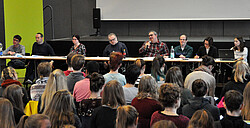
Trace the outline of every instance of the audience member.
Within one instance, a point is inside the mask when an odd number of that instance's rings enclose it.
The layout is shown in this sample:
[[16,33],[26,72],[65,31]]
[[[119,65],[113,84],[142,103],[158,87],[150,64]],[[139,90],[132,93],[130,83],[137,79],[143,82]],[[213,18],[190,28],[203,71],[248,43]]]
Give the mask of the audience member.
[[158,111],[154,112],[151,118],[150,126],[151,126],[156,122],[162,120],[169,120],[173,121],[178,128],[186,128],[188,125],[189,120],[186,116],[180,115],[177,114],[177,110],[180,105],[180,87],[178,87],[178,85],[170,83],[164,83],[164,84],[160,86],[159,95],[159,101],[161,102],[165,109],[162,111]]
[[176,126],[172,121],[168,120],[161,120],[153,124],[152,128],[178,128]]
[[237,91],[233,90],[227,91],[224,97],[224,103],[223,101],[224,106],[226,109],[226,113],[223,119],[215,122],[215,126],[219,128],[243,128],[245,124],[243,120],[242,119],[241,112],[240,108],[241,110],[243,103],[243,97],[241,93]]
[[84,45],[80,43],[80,36],[78,35],[73,35],[72,37],[72,41],[74,45],[70,48],[70,52],[71,52],[82,55],[86,56],[86,49]]
[[9,100],[12,104],[14,112],[14,116],[16,124],[18,124],[19,121],[22,116],[25,115],[24,112],[24,107],[22,98],[24,94],[23,95],[22,88],[18,85],[14,84],[9,86],[4,90],[3,95],[3,97]]
[[243,105],[241,114],[243,118],[243,120],[250,121],[250,110],[249,112],[250,108],[250,83],[249,81],[245,88],[243,94]]
[[163,110],[163,108],[160,102],[158,101],[157,84],[154,78],[151,76],[146,75],[141,78],[138,88],[138,92],[137,96],[133,99],[131,105],[135,107],[139,114],[139,117],[138,128],[150,128],[150,122],[151,116],[154,112],[159,110]]
[[51,64],[48,62],[42,62],[38,65],[37,70],[39,77],[40,78],[36,80],[36,84],[33,84],[30,88],[30,94],[31,100],[36,101],[40,100],[39,99],[42,95],[45,89],[45,87],[47,83],[49,76],[52,70]]
[[102,75],[95,72],[91,74],[90,81],[90,88],[91,92],[90,96],[86,99],[83,99],[80,103],[76,104],[77,108],[77,110],[78,114],[81,119],[83,127],[84,128],[89,128],[90,126],[90,117],[92,116],[93,112],[94,109],[100,106],[101,106],[101,98],[100,94],[103,89],[104,83],[105,83],[104,78]]
[[110,80],[105,86],[103,91],[102,102],[102,106],[95,108],[94,111],[93,115],[91,117],[91,128],[113,128],[115,127],[116,117],[116,111],[118,107],[126,104],[124,97],[124,93],[121,85],[118,81],[114,80]]
[[36,114],[29,116],[29,117],[25,115],[21,118],[19,123],[18,124],[17,128],[49,128],[51,127],[51,123],[49,117],[43,114]]
[[85,61],[84,56],[79,54],[77,54],[73,56],[71,60],[71,64],[73,69],[73,73],[72,71],[67,77],[67,82],[68,88],[71,93],[72,95],[73,93],[74,87],[76,82],[77,82],[84,79],[86,77],[84,77],[82,72],[80,71],[83,69]]
[[128,50],[125,44],[117,40],[117,36],[113,33],[111,33],[108,35],[108,39],[110,44],[106,46],[103,52],[103,56],[106,57],[111,56],[109,55],[113,52],[119,52],[123,54],[124,56],[128,56]]
[[221,97],[223,97],[227,91],[231,90],[235,90],[241,92],[239,93],[243,94],[244,89],[246,85],[249,81],[248,75],[250,74],[250,71],[248,63],[244,61],[239,61],[234,65],[233,72],[233,79],[232,77],[231,81],[227,82],[224,86],[221,92],[220,98]]
[[110,59],[108,63],[109,63],[110,68],[110,72],[104,75],[105,81],[105,83],[109,82],[111,80],[117,80],[123,87],[126,83],[126,80],[124,75],[120,74],[118,71],[119,69],[122,65],[122,60],[124,56],[121,53],[117,52],[112,52],[110,55]]
[[117,112],[116,124],[116,128],[137,128],[138,120],[138,116],[139,114],[133,106],[129,105],[126,105],[118,107]]
[[205,81],[208,87],[208,91],[207,95],[210,96],[214,97],[215,93],[216,83],[215,77],[213,76],[212,72],[211,72],[214,67],[215,63],[214,59],[211,57],[206,55],[202,57],[202,65],[195,69],[192,73],[188,74],[186,78],[184,83],[184,87],[192,91],[192,83],[197,79],[201,79]]
[[43,113],[44,111],[47,107],[51,101],[53,96],[56,91],[63,89],[68,89],[66,76],[65,75],[60,69],[57,69],[53,71],[50,75],[47,83],[45,87],[45,89],[40,99],[39,98],[38,107],[38,113]]
[[[73,73],[73,69],[71,64],[71,60],[74,55],[76,55],[76,53],[72,52],[70,52],[67,56],[66,62],[68,66],[68,68],[65,72],[64,70],[64,73],[67,77],[72,71]],[[86,76],[84,72],[82,72],[85,78],[85,76]]]
[[150,31],[148,35],[149,37],[149,41],[144,42],[142,46],[139,50],[139,53],[146,57],[156,57],[158,55],[164,56],[168,56],[169,54],[169,50],[167,46],[164,42],[161,42],[158,38],[157,32],[153,31]]
[[0,127],[3,128],[16,128],[16,124],[15,121],[13,108],[12,104],[9,100],[4,98],[0,98]]
[[158,54],[153,60],[151,70],[151,76],[153,76],[157,82],[157,83],[161,85],[163,82],[164,84],[165,76],[164,72],[165,68],[165,60],[162,56],[158,56]]
[[137,59],[134,64],[138,66],[140,69],[140,74],[135,84],[135,87],[139,88],[138,87],[139,83],[141,78],[147,74],[143,74],[145,73],[146,65],[145,61],[142,59]]
[[179,38],[180,45],[179,45],[174,48],[175,56],[175,57],[180,58],[190,58],[194,56],[192,56],[193,52],[193,48],[191,46],[187,45],[188,39],[187,41],[187,36],[185,35],[181,35]]
[[190,90],[185,88],[184,89],[184,85],[182,73],[179,67],[174,66],[170,68],[169,68],[166,74],[165,84],[166,83],[172,83],[178,85],[181,89],[181,104],[177,111],[178,114],[182,114],[182,107],[186,104],[188,104],[188,99],[191,99],[193,96]]
[[126,85],[123,86],[123,89],[126,103],[129,104],[131,104],[132,101],[136,96],[138,92],[138,88],[135,87],[135,83],[140,74],[140,68],[137,66],[133,64],[128,66],[125,74],[126,82],[127,82]]
[[61,127],[66,124],[70,124],[75,126],[77,128],[82,128],[82,126],[81,122],[79,118],[74,112],[75,107],[73,98],[69,91],[65,89],[57,91],[54,95],[51,101],[46,108],[44,114],[48,116],[50,119],[52,128],[57,128]]
[[214,128],[214,120],[210,112],[203,109],[201,110],[197,110],[194,114],[189,122],[188,128]]
[[206,37],[203,42],[204,44],[204,46],[200,46],[196,55],[196,56],[193,57],[196,58],[200,58],[206,55],[209,56],[214,57],[212,58],[217,58],[218,56],[217,48],[214,46],[213,45],[213,38],[211,37]]
[[247,59],[248,53],[248,49],[249,48],[245,47],[243,38],[241,37],[236,37],[234,40],[234,45],[236,45],[232,48],[230,49],[234,50],[234,58],[236,59],[243,60],[247,62],[248,62]]
[[94,61],[89,61],[86,65],[86,76],[87,74],[86,78],[77,82],[76,82],[73,93],[73,97],[75,98],[76,102],[79,102],[83,100],[84,99],[90,98],[89,97],[91,93],[90,88],[90,77],[93,72],[99,72],[99,66],[98,62]]
[[202,109],[204,109],[210,112],[212,115],[215,121],[219,120],[220,113],[219,109],[215,106],[211,104],[209,100],[203,97],[207,94],[207,85],[204,80],[200,79],[196,79],[192,84],[192,92],[194,96],[193,98],[188,100],[189,102],[189,103],[183,106],[182,111],[183,115],[188,116],[186,117],[191,118],[195,111]]

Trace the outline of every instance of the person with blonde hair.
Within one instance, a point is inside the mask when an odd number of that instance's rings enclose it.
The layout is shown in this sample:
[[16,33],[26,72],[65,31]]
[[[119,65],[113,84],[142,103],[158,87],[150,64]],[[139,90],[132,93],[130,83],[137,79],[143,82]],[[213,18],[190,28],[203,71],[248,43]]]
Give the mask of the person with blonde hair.
[[250,108],[250,83],[249,81],[245,88],[243,94],[243,106],[241,112],[242,110],[241,114],[243,118],[243,120],[245,120],[250,121],[250,110],[249,112]]
[[62,89],[68,89],[66,76],[65,75],[62,70],[58,69],[57,69],[53,71],[50,75],[44,91],[40,99],[39,98],[38,107],[38,113],[43,113],[44,111],[47,107],[49,103],[50,103],[55,92]]
[[137,128],[138,121],[138,117],[139,113],[137,111],[133,106],[129,105],[126,105],[118,107],[117,112],[116,124],[116,128]]
[[116,111],[118,107],[126,104],[124,96],[124,93],[121,85],[118,81],[114,80],[110,80],[105,86],[103,92],[102,101],[102,106],[95,108],[90,120],[90,122],[91,128],[114,128],[115,126],[116,114],[117,116]]
[[15,128],[16,125],[14,115],[13,107],[11,103],[8,99],[4,98],[0,98],[0,127],[3,128]]
[[249,81],[249,77],[250,71],[249,66],[247,62],[241,60],[241,61],[236,62],[236,64],[234,66],[233,71],[233,75],[231,81],[227,82],[224,86],[221,92],[220,98],[221,97],[223,97],[227,91],[231,90],[235,90],[241,92],[239,93],[243,94],[244,89],[246,85]]
[[131,105],[135,107],[137,110],[139,114],[138,127],[139,128],[150,128],[150,122],[151,116],[154,112],[159,110],[163,110],[163,108],[159,101],[156,99],[158,99],[157,90],[157,84],[154,78],[151,76],[145,75],[147,76],[142,77],[139,84],[138,88],[138,92],[137,96],[133,99]]
[[214,120],[210,112],[207,111],[203,109],[201,110],[197,110],[194,114],[189,122],[188,128],[214,128]]
[[73,97],[69,91],[65,89],[64,89],[57,91],[53,96],[53,97],[47,108],[45,109],[44,114],[48,116],[50,119],[52,128],[57,128],[61,127],[66,124],[71,124],[75,126],[77,128],[81,128],[82,126],[81,122],[79,118],[75,113],[74,115],[75,104],[74,106],[74,101]]
[[51,127],[51,123],[49,117],[47,115],[41,114],[33,114],[35,115],[28,116],[24,115],[20,120],[20,121],[17,126],[17,128],[49,128]]

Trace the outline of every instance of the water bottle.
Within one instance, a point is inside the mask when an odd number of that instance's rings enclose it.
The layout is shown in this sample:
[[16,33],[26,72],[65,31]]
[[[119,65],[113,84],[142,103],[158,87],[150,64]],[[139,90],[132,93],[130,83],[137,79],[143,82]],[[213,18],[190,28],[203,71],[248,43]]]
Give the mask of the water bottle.
[[173,46],[171,46],[171,49],[170,58],[173,59],[175,58],[175,55]]

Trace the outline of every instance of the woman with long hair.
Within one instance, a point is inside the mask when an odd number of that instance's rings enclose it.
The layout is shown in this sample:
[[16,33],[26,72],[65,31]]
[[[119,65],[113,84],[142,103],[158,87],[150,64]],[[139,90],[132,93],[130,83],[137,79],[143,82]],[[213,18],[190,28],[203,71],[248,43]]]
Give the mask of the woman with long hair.
[[15,128],[16,124],[15,125],[15,120],[14,116],[13,107],[11,103],[8,99],[4,98],[0,98],[0,127],[3,128]]
[[165,69],[165,58],[164,60],[163,56],[157,55],[153,60],[151,70],[151,75],[155,78],[157,82],[162,81],[164,81],[165,77],[164,71]]
[[99,127],[106,128],[114,128],[115,126],[116,114],[117,116],[116,111],[118,107],[126,104],[124,96],[124,93],[121,85],[118,81],[114,80],[110,80],[105,86],[103,91],[102,102],[102,106],[95,108],[94,111],[93,115],[92,115],[90,120],[91,126],[91,128],[101,128]]
[[44,111],[47,107],[50,102],[51,102],[52,98],[56,91],[63,89],[67,89],[68,91],[67,81],[66,77],[62,70],[58,69],[57,69],[53,71],[50,75],[44,91],[40,99],[39,98],[38,109],[38,113],[40,113],[40,114],[44,112]]
[[241,114],[243,118],[243,120],[245,120],[250,121],[250,110],[249,112],[250,108],[250,83],[249,81],[245,88],[243,94],[243,106],[241,112],[242,110]]
[[235,59],[243,60],[247,62],[248,50],[248,49],[249,48],[245,47],[243,38],[241,37],[238,37],[234,38],[234,47],[231,49],[235,51],[234,52]]
[[12,104],[14,112],[15,118],[15,122],[18,123],[20,119],[24,114],[25,116],[24,111],[24,107],[22,98],[24,95],[22,89],[19,85],[13,84],[14,85],[10,85],[4,90],[3,95],[3,97],[9,100]]
[[78,35],[72,35],[72,41],[74,45],[71,47],[70,52],[77,53],[75,54],[80,54],[86,56],[86,49],[84,45],[80,43],[80,36]]
[[75,114],[74,113],[75,106],[73,97],[68,90],[64,89],[57,91],[53,96],[53,97],[51,101],[46,108],[44,112],[44,114],[48,116],[50,119],[52,128],[57,128],[61,127],[66,124],[71,124],[75,126],[77,128],[81,128],[82,126],[79,117]]
[[203,109],[201,110],[197,110],[194,114],[189,122],[188,128],[214,128],[214,121],[213,117],[210,112]]
[[138,127],[141,128],[150,128],[150,122],[151,116],[155,111],[163,109],[160,103],[157,99],[158,99],[157,90],[157,84],[155,80],[152,76],[148,76],[148,75],[141,78],[138,88],[138,92],[137,96],[133,99],[131,105],[135,107],[137,110],[139,114],[139,120]]
[[118,107],[117,112],[116,124],[116,128],[137,128],[138,121],[138,117],[139,113],[137,111],[133,106],[129,105],[126,105]]
[[135,87],[138,87],[139,83],[141,78],[146,75],[145,73],[146,65],[145,61],[142,59],[137,59],[134,64],[138,66],[140,68],[140,72],[141,72],[135,84]]

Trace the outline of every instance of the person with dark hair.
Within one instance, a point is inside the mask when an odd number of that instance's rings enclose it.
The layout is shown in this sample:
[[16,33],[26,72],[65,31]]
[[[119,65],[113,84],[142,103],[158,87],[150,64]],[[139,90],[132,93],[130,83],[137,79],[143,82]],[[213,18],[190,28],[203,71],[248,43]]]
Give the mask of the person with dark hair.
[[141,78],[147,74],[143,74],[145,73],[146,65],[145,61],[142,59],[137,59],[134,64],[138,66],[140,69],[140,74],[135,84],[135,87],[138,87],[139,83]]
[[30,94],[31,100],[36,101],[40,100],[39,99],[42,95],[45,89],[45,87],[47,83],[49,76],[52,70],[52,67],[50,63],[48,62],[41,62],[38,66],[37,68],[38,74],[40,78],[36,80],[36,83],[31,86],[30,89]]
[[[73,69],[71,64],[71,60],[74,55],[76,55],[76,53],[72,52],[70,52],[67,56],[66,62],[68,66],[68,70],[64,71],[64,73],[67,77],[72,71],[73,73]],[[83,72],[82,72],[85,78],[86,74]]]
[[139,53],[142,54],[146,57],[156,57],[158,55],[164,56],[168,56],[169,54],[169,50],[167,46],[164,42],[161,42],[158,38],[157,32],[154,31],[150,31],[148,35],[149,37],[149,41],[144,42],[144,43],[140,49],[139,48]]
[[165,58],[164,60],[163,56],[161,56],[157,55],[153,60],[151,70],[151,76],[153,76],[159,85],[160,84],[164,83],[163,81],[165,80],[165,76],[164,72],[165,68]]
[[128,51],[128,50],[125,44],[117,40],[117,36],[113,33],[111,33],[108,35],[108,39],[110,44],[106,46],[103,52],[103,56],[106,57],[110,56],[110,53],[115,52],[119,52],[123,54],[125,56],[129,56]]
[[203,42],[204,44],[204,46],[200,46],[196,55],[194,58],[200,58],[204,56],[205,55],[212,56],[210,57],[217,58],[218,56],[218,52],[216,47],[214,46],[213,45],[213,38],[211,37],[206,37]]
[[241,109],[243,106],[243,97],[241,93],[237,91],[233,90],[231,90],[227,92],[224,97],[224,101],[223,104],[226,109],[226,113],[223,119],[219,121],[215,122],[215,126],[219,128],[243,128],[245,124],[242,118],[241,113]]
[[165,83],[160,86],[159,95],[159,100],[165,108],[164,111],[158,111],[154,112],[151,118],[150,126],[151,126],[156,122],[162,120],[168,120],[173,121],[175,125],[179,128],[186,128],[188,125],[189,120],[186,116],[180,115],[177,114],[177,110],[180,105],[180,89],[177,85],[169,83]]
[[[25,54],[25,46],[24,46],[20,44],[21,40],[22,39],[20,35],[15,35],[13,38],[13,45],[9,46],[6,50],[3,51],[3,55],[10,55],[14,56],[15,55],[20,54],[24,56]],[[12,59],[12,60],[8,62],[7,66],[10,66],[16,69],[19,68],[25,68],[25,64],[24,60],[16,59]]]
[[51,123],[49,117],[47,115],[41,114],[36,114],[29,116],[29,117],[25,115],[21,117],[19,124],[18,122],[17,128],[49,128],[51,127]]
[[16,128],[16,125],[14,115],[13,106],[12,104],[8,99],[4,98],[0,98],[0,127],[3,128]]
[[132,64],[127,67],[125,75],[126,81],[127,82],[126,85],[123,86],[123,88],[125,99],[127,104],[131,104],[132,101],[136,96],[138,92],[138,88],[135,87],[135,83],[137,79],[140,74],[140,68],[134,64]]
[[243,38],[241,37],[236,37],[234,40],[234,44],[235,46],[230,49],[234,50],[234,55],[235,59],[238,59],[243,60],[247,62],[248,62],[247,59],[248,53],[248,49],[249,48],[245,47]]
[[215,77],[214,77],[212,72],[211,71],[213,70],[215,63],[214,59],[211,57],[206,55],[202,57],[202,61],[201,65],[192,72],[188,74],[186,78],[185,77],[184,87],[192,91],[192,84],[196,79],[200,79],[204,80],[208,87],[208,91],[207,95],[210,96],[214,97],[215,93],[216,83]]
[[180,45],[179,45],[174,48],[175,56],[175,57],[180,58],[191,58],[193,53],[193,48],[191,46],[187,45],[188,39],[187,41],[187,36],[185,35],[181,35],[179,38]]
[[103,89],[104,83],[104,77],[96,72],[95,72],[91,74],[90,79],[90,87],[91,93],[89,97],[85,99],[84,99],[78,103],[78,102],[76,103],[78,116],[80,117],[82,122],[83,128],[89,128],[90,126],[90,117],[92,116],[94,109],[100,106],[101,106],[101,98],[100,94]]
[[112,52],[110,55],[110,58],[108,64],[109,62],[110,72],[104,75],[105,81],[105,83],[109,82],[111,80],[117,80],[123,87],[126,83],[126,80],[124,75],[120,74],[118,71],[119,69],[122,65],[122,59],[125,57],[121,54],[123,53],[116,52]]
[[86,65],[86,76],[87,74],[86,78],[77,82],[76,82],[73,93],[73,97],[75,98],[76,102],[79,102],[83,100],[84,99],[90,98],[89,97],[91,93],[90,86],[90,80],[91,74],[95,72],[99,72],[99,66],[98,62],[94,61],[89,61]]
[[[53,49],[50,44],[49,44],[43,40],[43,34],[41,33],[37,33],[36,36],[36,42],[33,44],[32,49],[32,55],[49,56],[54,56],[55,54],[54,50]],[[35,60],[30,60],[28,66],[27,65],[25,76],[24,83],[31,84],[33,83],[33,79],[34,80],[36,75],[35,72],[36,69],[35,68],[40,62],[44,62],[44,61],[46,62],[47,60],[43,60],[37,61],[39,60],[33,61]],[[51,63],[53,62],[52,60]]]
[[152,124],[152,128],[178,128],[176,126],[172,121],[168,120],[161,120],[155,123],[154,124],[153,126]]
[[84,79],[86,77],[84,77],[82,72],[80,71],[83,69],[85,61],[85,57],[83,55],[77,54],[73,56],[71,60],[71,64],[73,69],[73,73],[72,71],[67,77],[67,82],[68,88],[71,93],[72,95],[73,93],[74,87],[76,82],[77,82]]
[[13,84],[9,86],[4,90],[3,95],[3,97],[9,100],[11,103],[13,107],[15,120],[16,124],[17,124],[22,116],[25,115],[24,112],[24,106],[22,98],[24,94],[21,87],[19,85]]
[[195,111],[202,109],[204,109],[210,112],[212,115],[215,121],[219,120],[220,113],[219,109],[215,106],[211,104],[209,100],[203,97],[207,94],[207,85],[204,80],[200,79],[196,79],[192,84],[192,92],[194,96],[194,97],[188,100],[189,102],[189,103],[183,106],[182,111],[183,115],[188,116],[186,117],[191,118]]
[[116,124],[116,128],[137,128],[138,121],[138,117],[139,113],[137,111],[133,106],[129,105],[126,105],[118,107],[117,112]]
[[72,41],[74,45],[70,48],[70,54],[72,52],[78,54],[80,54],[86,56],[86,51],[85,44],[84,46],[81,42],[80,44],[80,36],[78,35],[73,35],[72,37]]
[[214,120],[210,112],[203,109],[201,110],[197,110],[194,114],[189,122],[189,124],[187,128],[214,128]]
[[118,107],[126,104],[124,96],[124,93],[121,85],[118,81],[114,80],[110,80],[105,86],[103,90],[102,101],[102,106],[100,106],[94,109],[94,113],[92,115],[90,120],[91,124],[91,128],[114,128],[115,126],[117,112],[116,112]]

